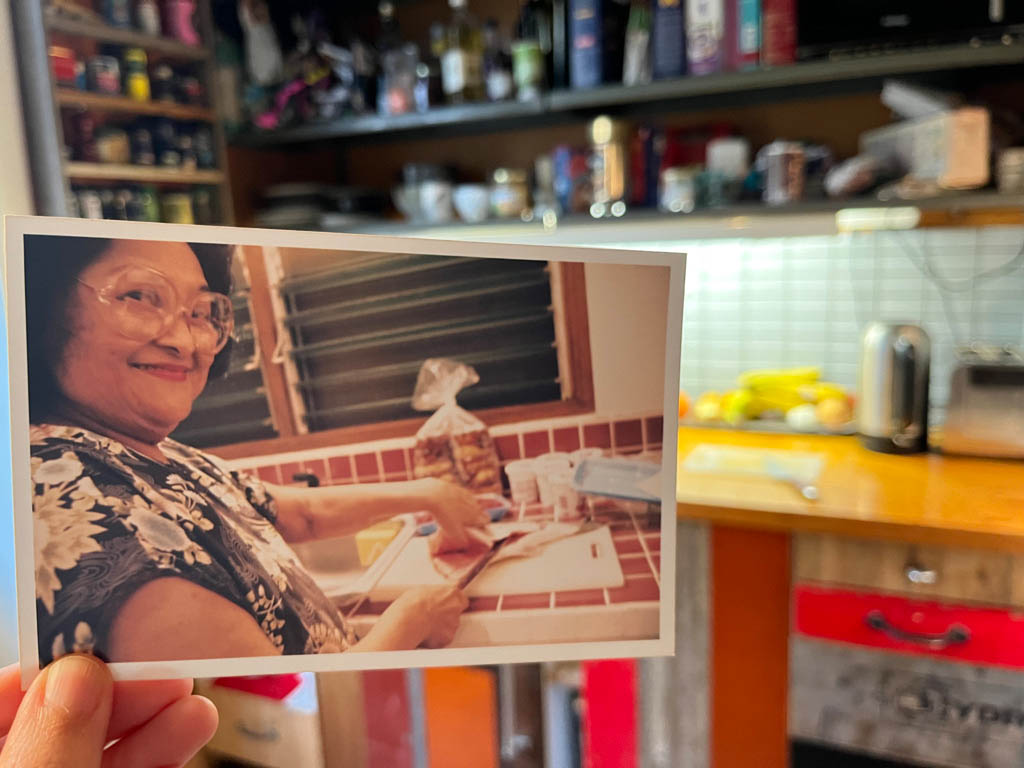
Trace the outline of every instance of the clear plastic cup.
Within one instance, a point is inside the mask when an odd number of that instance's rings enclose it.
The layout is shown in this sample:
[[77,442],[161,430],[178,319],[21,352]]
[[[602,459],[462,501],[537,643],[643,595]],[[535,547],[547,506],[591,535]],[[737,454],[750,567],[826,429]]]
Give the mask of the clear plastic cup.
[[570,471],[554,472],[547,477],[554,510],[554,520],[561,521],[579,519],[580,515],[580,495],[573,486],[573,473]]
[[539,456],[533,459],[535,466],[542,467],[550,472],[561,469],[567,470],[572,467],[569,453],[557,452],[551,452]]
[[539,497],[538,480],[534,462],[530,460],[516,460],[506,464],[505,471],[508,478],[512,501],[516,503],[536,503]]

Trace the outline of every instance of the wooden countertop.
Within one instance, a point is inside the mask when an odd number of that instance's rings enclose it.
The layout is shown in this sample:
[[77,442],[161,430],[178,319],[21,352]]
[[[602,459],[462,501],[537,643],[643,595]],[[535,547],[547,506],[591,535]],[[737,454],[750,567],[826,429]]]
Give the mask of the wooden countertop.
[[[957,546],[1024,551],[1024,461],[993,460],[925,454],[898,456],[872,452],[862,447],[856,437],[756,433],[712,428],[684,427],[679,429],[678,517],[745,527],[842,534],[857,537],[896,539]],[[690,451],[700,443],[708,443],[818,453],[824,457],[824,468],[817,482],[820,497],[816,502],[805,501],[791,485],[766,477],[706,474],[683,471],[682,465]]]

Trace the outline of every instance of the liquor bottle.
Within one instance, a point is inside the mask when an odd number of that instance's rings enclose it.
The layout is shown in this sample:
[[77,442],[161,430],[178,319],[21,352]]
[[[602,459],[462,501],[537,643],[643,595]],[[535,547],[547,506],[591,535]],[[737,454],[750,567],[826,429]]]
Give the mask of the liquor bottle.
[[379,28],[376,44],[377,68],[377,110],[379,114],[386,115],[391,113],[388,101],[388,84],[384,64],[391,54],[399,49],[402,41],[393,3],[389,0],[383,0],[378,5],[378,14]]
[[485,95],[483,76],[483,43],[481,30],[467,10],[467,0],[449,0],[449,5],[453,11],[452,20],[447,29],[446,48],[442,58],[442,83],[447,100],[453,104],[457,104],[483,100]]
[[516,27],[515,41],[512,46],[513,60],[513,75],[516,85],[518,98],[523,101],[537,99],[541,92],[553,83],[553,12],[550,0],[525,0],[521,7]]
[[483,62],[485,83],[488,100],[493,101],[502,101],[510,98],[513,92],[512,61],[499,29],[497,20],[489,19],[485,22],[483,30],[484,52]]

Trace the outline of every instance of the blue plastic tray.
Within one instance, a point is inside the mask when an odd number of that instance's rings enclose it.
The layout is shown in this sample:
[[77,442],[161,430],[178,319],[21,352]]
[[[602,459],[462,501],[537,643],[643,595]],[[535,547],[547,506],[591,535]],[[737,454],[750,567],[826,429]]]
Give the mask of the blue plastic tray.
[[623,499],[658,503],[662,500],[637,487],[638,483],[651,477],[661,470],[660,464],[640,460],[595,458],[585,460],[577,467],[574,478],[574,486],[580,493]]

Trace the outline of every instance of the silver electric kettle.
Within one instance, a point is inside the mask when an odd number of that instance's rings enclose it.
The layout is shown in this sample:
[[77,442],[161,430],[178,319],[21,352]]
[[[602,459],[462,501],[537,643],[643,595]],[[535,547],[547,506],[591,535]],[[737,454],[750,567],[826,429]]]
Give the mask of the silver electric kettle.
[[927,450],[927,427],[930,353],[930,341],[924,330],[918,326],[872,323],[866,330],[862,338],[860,377],[857,407],[857,425],[863,444],[869,449],[890,453],[913,453]]

